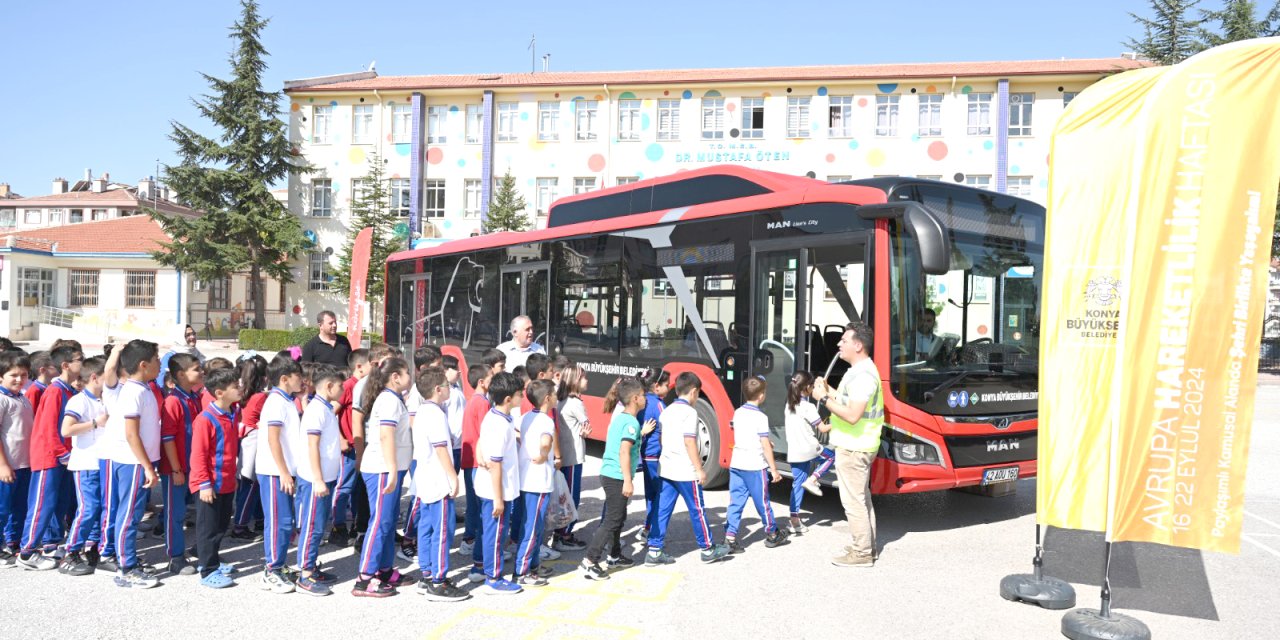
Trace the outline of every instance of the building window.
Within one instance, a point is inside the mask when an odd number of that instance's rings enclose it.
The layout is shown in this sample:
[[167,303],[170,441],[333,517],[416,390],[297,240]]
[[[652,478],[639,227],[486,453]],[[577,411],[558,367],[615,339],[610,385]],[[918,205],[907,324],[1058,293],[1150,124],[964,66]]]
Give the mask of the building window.
[[367,178],[355,178],[351,180],[349,195],[349,200],[352,207],[356,206],[363,199],[367,185]]
[[967,121],[967,135],[991,135],[991,113],[992,93],[969,93],[968,98]]
[[325,253],[318,251],[309,252],[308,266],[309,264],[308,289],[311,291],[323,291],[328,289],[327,262]]
[[890,137],[898,135],[898,119],[900,95],[876,95],[876,136]]
[[313,179],[311,183],[312,185],[311,216],[316,217],[332,217],[332,180],[328,179]]
[[69,294],[68,307],[94,307],[98,306],[99,283],[100,271],[84,269],[69,269],[68,286]]
[[284,284],[280,282],[277,282],[278,296],[278,311],[281,313],[285,313],[287,306],[287,297],[286,288]]
[[518,103],[514,102],[501,102],[497,104],[498,119],[497,136],[497,141],[502,142],[517,141],[516,128],[516,124],[518,116]]
[[1009,96],[1010,103],[1009,108],[1009,136],[1032,136],[1032,112],[1034,101],[1034,93],[1014,93]]
[[333,110],[333,106],[317,106],[313,108],[312,120],[313,138],[313,143],[320,144],[329,144],[331,141]]
[[676,99],[658,100],[658,125],[657,140],[678,140],[680,124],[680,100]]
[[1007,181],[1006,192],[1010,195],[1027,198],[1031,197],[1031,193],[1032,176],[1008,176]]
[[445,130],[447,123],[447,107],[442,105],[428,107],[427,112],[427,142],[430,144],[440,144],[447,143],[447,137]]
[[1073,99],[1077,96],[1077,92],[1071,91],[1067,91],[1063,93],[1063,106],[1064,108],[1070,104]]
[[557,196],[558,178],[537,178],[536,185],[535,206],[537,215],[547,215],[552,204]]
[[[49,209],[49,216],[48,220],[50,225],[58,225],[63,223],[63,210],[59,208]],[[83,210],[78,209],[76,210],[72,210],[73,214],[78,214],[77,218],[75,222],[83,222]]]
[[19,269],[19,286],[22,306],[35,307],[49,305],[53,302],[54,294],[53,290],[55,271],[51,269],[45,269],[24,267]]
[[466,179],[464,182],[464,216],[471,218],[479,218],[481,214],[482,184],[480,179]]
[[942,102],[943,96],[939,94],[924,94],[918,96],[919,106],[918,135],[922,137],[942,136]]
[[574,182],[573,193],[576,194],[586,193],[596,189],[596,177],[582,177],[580,178],[574,178]]
[[836,183],[848,181],[852,179],[852,175],[828,175],[827,180],[828,183]]
[[429,218],[440,218],[445,216],[446,199],[445,188],[445,180],[441,179],[429,179],[424,181],[424,217]]
[[853,136],[853,124],[852,120],[853,106],[853,96],[829,96],[829,120],[828,124],[829,128],[828,136],[834,138],[847,138]]
[[41,224],[43,218],[41,209],[26,209],[24,212],[24,224],[33,225],[37,225]]
[[230,302],[231,280],[230,276],[216,278],[208,283],[208,308],[211,310],[228,310],[231,306]]
[[598,101],[592,100],[578,100],[574,102],[575,108],[575,136],[578,141],[595,140],[597,136],[597,128]]
[[626,185],[638,182],[639,178],[636,176],[620,176],[616,178],[616,185],[619,186]]
[[408,217],[411,197],[411,181],[408,179],[391,179],[389,182],[390,200],[390,208],[398,217]]
[[807,138],[811,136],[810,125],[810,97],[787,97],[787,138]]
[[12,228],[16,226],[16,211],[13,209],[0,209],[0,228]]
[[374,118],[372,105],[354,105],[352,115],[352,144],[368,144],[373,142],[373,126]]
[[618,140],[640,140],[641,117],[640,113],[641,107],[641,101],[637,99],[619,100],[618,113]]
[[477,144],[481,142],[481,133],[483,126],[483,118],[482,105],[478,104],[467,104],[466,109],[465,136],[465,142],[469,144]]
[[542,101],[538,103],[538,139],[541,141],[559,141],[558,126],[560,107],[559,102],[551,101]]
[[[84,209],[70,209],[69,223],[79,223],[84,221]],[[53,224],[61,223],[62,219],[62,209],[50,209],[50,223]]]
[[701,139],[724,139],[724,98],[702,98]]
[[930,180],[941,181],[942,177],[941,175],[917,175],[916,177],[920,179],[925,179]]
[[156,271],[126,271],[126,294],[125,307],[155,308]]
[[108,213],[106,209],[91,209],[91,220],[96,221],[102,220],[106,220],[108,216]]
[[969,186],[989,190],[991,186],[991,175],[974,175],[970,174],[965,176],[965,184]]
[[395,104],[392,109],[392,138],[394,143],[410,143],[412,134],[412,104]]
[[763,137],[765,104],[763,98],[742,98],[741,103],[742,118],[741,129],[741,137],[745,139],[757,139]]

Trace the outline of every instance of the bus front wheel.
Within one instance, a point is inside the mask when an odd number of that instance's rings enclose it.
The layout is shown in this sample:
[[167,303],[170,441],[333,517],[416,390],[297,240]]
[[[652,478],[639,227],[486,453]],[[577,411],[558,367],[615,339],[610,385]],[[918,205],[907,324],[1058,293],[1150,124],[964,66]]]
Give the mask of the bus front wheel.
[[728,471],[719,463],[721,442],[719,424],[715,411],[706,399],[699,399],[695,405],[698,418],[698,448],[703,469],[706,475],[705,489],[713,489],[723,487],[728,481]]

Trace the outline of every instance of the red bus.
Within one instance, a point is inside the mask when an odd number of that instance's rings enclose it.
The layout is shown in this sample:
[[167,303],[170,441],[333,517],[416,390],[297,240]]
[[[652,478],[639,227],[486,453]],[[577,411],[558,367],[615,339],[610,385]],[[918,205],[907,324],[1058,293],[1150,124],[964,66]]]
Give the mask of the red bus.
[[609,420],[601,411],[602,398],[614,379],[657,364],[674,375],[691,370],[703,380],[700,445],[711,487],[726,482],[732,435],[729,424],[744,376],[765,375],[770,389],[763,409],[771,421],[775,453],[785,461],[785,384],[794,371],[804,368],[837,384],[847,365],[834,356],[844,326],[853,319],[867,322],[875,332],[872,355],[883,380],[887,424],[873,474],[874,492],[899,493],[1003,483],[1035,475],[1039,292],[1043,254],[1044,208],[1030,201],[950,183],[909,178],[878,178],[837,184],[732,166],[715,166],[560,199],[551,207],[547,229],[482,235],[395,254],[388,259],[385,337],[408,351],[428,342],[468,363],[506,339],[511,317],[531,316],[537,341],[552,355],[563,354],[583,366],[591,380],[586,403],[596,440],[604,437]]

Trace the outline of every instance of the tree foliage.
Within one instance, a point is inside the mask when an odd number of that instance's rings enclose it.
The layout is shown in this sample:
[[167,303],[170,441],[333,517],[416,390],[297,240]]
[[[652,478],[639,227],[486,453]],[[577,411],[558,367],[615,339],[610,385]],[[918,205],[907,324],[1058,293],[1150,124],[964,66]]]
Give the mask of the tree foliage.
[[1204,20],[1191,17],[1191,12],[1201,0],[1149,0],[1153,17],[1147,18],[1130,12],[1131,18],[1142,28],[1144,34],[1141,39],[1130,39],[1126,44],[1141,56],[1161,65],[1169,65],[1178,63],[1203,49],[1200,27]]
[[1260,19],[1257,16],[1256,2],[1250,0],[1226,0],[1222,8],[1216,11],[1201,11],[1203,23],[1208,24],[1214,23],[1218,25],[1216,30],[1200,28],[1200,37],[1206,48],[1243,40],[1280,35],[1280,0],[1273,4],[1268,14]]
[[515,180],[509,169],[499,181],[496,193],[490,203],[487,215],[482,227],[483,233],[490,233],[502,231],[523,231],[530,228],[532,224],[526,211],[527,203],[516,187]]
[[231,74],[228,80],[201,73],[211,91],[193,102],[202,118],[207,119],[218,133],[210,137],[174,120],[169,138],[176,144],[180,164],[164,167],[164,181],[178,193],[181,203],[205,214],[195,218],[148,211],[173,240],[152,255],[158,261],[200,279],[211,280],[248,270],[255,328],[265,328],[265,275],[285,284],[293,280],[289,261],[303,255],[310,244],[302,233],[299,220],[273,197],[270,186],[285,180],[291,171],[307,170],[288,142],[287,126],[280,116],[281,92],[264,91],[262,80],[268,55],[259,38],[268,21],[260,17],[255,0],[242,0],[240,17],[229,30],[234,46],[229,58]]
[[377,302],[385,293],[384,271],[381,267],[392,253],[401,248],[402,243],[395,235],[395,227],[401,220],[389,205],[389,191],[386,184],[384,160],[374,151],[368,157],[368,173],[359,182],[359,191],[352,200],[348,236],[341,250],[338,268],[332,272],[333,279],[331,284],[334,291],[350,295],[352,283],[350,279],[355,239],[357,234],[366,227],[373,230],[371,242],[370,265],[366,282],[367,298],[374,309],[382,307]]

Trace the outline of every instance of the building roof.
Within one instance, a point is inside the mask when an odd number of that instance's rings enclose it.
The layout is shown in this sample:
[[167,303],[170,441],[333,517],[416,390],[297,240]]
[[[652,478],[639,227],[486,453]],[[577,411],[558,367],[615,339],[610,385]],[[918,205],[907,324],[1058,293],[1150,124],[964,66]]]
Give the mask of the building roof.
[[1035,75],[1092,75],[1112,73],[1148,66],[1150,62],[1125,58],[1084,59],[848,65],[624,71],[557,72],[490,74],[397,76],[367,77],[335,82],[332,77],[293,81],[286,84],[286,93],[341,91],[451,89],[505,87],[578,86],[613,84],[620,85],[653,85],[760,82],[859,80],[887,80],[921,78],[972,77],[1001,77]]
[[[68,207],[113,207],[122,208],[153,207],[153,202],[139,199],[134,188],[126,187],[99,192],[85,191],[70,191],[65,193],[35,196],[6,201],[3,206],[16,208],[31,207],[51,208]],[[167,200],[160,199],[154,202],[155,208],[162,213],[195,217],[202,214],[192,209]]]
[[127,217],[12,232],[0,235],[0,249],[9,248],[57,255],[91,253],[96,254],[144,254],[161,249],[160,243],[171,241],[159,224],[146,215],[136,215]]

